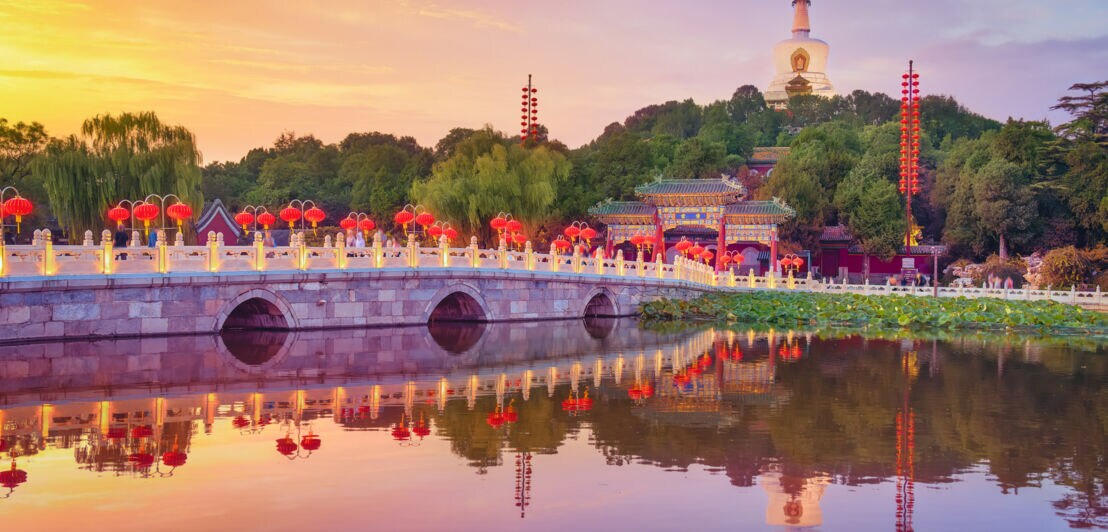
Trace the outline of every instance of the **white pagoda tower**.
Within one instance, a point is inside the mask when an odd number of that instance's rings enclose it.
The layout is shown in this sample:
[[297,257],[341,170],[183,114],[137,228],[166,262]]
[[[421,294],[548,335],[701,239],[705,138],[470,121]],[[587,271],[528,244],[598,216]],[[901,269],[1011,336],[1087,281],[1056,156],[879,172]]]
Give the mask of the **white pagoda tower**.
[[811,94],[826,97],[834,96],[834,89],[826,73],[829,46],[826,42],[810,37],[809,7],[812,0],[792,0],[795,11],[791,38],[780,42],[774,48],[774,59],[776,74],[765,94],[766,104],[775,109],[783,109],[787,107],[789,97],[794,95]]

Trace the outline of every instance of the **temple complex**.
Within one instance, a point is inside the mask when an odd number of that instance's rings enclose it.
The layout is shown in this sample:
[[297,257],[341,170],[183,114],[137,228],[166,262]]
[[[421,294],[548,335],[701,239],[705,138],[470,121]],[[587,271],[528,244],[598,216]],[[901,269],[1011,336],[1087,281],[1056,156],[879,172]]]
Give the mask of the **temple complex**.
[[810,37],[810,28],[809,13],[810,0],[792,0],[795,11],[791,38],[780,42],[774,48],[774,60],[776,75],[765,93],[766,103],[772,108],[780,110],[785,109],[791,96],[810,94],[826,97],[834,96],[834,89],[826,73],[829,45],[824,41]]
[[[610,201],[597,204],[588,211],[607,227],[606,250],[610,257],[616,247],[627,247],[635,235],[651,237],[656,244],[653,248],[653,259],[662,258],[668,263],[681,253],[674,247],[683,238],[712,251],[717,269],[722,269],[721,250],[730,253],[739,272],[745,274],[752,270],[760,276],[777,264],[769,259],[776,256],[777,226],[795,215],[795,211],[781,200],[755,201],[746,199],[746,188],[734,178],[725,175],[719,179],[662,179],[635,188],[639,201]],[[629,260],[634,256],[631,247],[624,254]]]

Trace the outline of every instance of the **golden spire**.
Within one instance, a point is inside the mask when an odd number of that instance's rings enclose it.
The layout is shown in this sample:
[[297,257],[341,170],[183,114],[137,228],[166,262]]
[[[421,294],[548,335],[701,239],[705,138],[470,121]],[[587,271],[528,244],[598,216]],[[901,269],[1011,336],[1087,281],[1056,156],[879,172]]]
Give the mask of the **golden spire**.
[[805,36],[810,30],[810,26],[808,10],[811,0],[793,0],[792,4],[795,8],[794,21],[792,31],[796,37],[799,32],[804,32]]

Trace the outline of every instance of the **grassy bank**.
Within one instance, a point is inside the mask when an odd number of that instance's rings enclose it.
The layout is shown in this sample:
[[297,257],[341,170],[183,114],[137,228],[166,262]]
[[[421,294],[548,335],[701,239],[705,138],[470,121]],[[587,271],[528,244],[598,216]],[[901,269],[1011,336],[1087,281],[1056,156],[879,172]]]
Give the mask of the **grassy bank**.
[[753,292],[709,294],[690,301],[661,300],[645,304],[641,311],[646,320],[733,321],[781,326],[872,326],[890,328],[928,328],[1057,330],[1061,332],[1081,332],[1108,333],[1108,314],[1084,310],[1078,307],[1045,301],[1007,301],[995,299],[936,298],[904,296],[867,296],[851,294],[820,294],[800,292],[759,291]]

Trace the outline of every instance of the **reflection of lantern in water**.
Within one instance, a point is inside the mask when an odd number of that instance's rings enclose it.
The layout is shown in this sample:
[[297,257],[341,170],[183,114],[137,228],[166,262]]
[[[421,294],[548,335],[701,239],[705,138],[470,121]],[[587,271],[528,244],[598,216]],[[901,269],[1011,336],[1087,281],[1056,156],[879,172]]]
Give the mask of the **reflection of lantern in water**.
[[282,456],[290,457],[297,451],[299,447],[296,442],[289,433],[285,436],[276,440],[276,449]]
[[494,411],[488,415],[486,421],[488,425],[494,429],[498,429],[505,423],[504,418],[502,414],[498,411]]
[[307,451],[311,452],[318,450],[321,446],[321,438],[313,433],[311,428],[309,428],[309,433],[301,438],[300,446]]
[[17,463],[13,460],[9,470],[0,471],[0,486],[8,489],[9,491],[5,498],[9,497],[16,487],[26,482],[28,477],[26,472],[17,468]]
[[149,437],[153,435],[153,431],[151,427],[147,425],[135,426],[137,427],[132,428],[131,433],[132,438],[138,439],[143,438]]
[[532,457],[530,453],[517,453],[515,463],[516,483],[515,504],[520,510],[520,517],[524,519],[526,508],[530,503],[532,465],[531,466]]
[[518,421],[518,414],[513,405],[514,399],[505,410],[503,416],[505,421],[509,423],[514,423]]
[[391,434],[393,438],[399,442],[405,442],[411,440],[411,432],[407,427],[405,421],[405,417],[403,413],[400,422],[392,429]]
[[423,414],[421,413],[419,421],[416,425],[411,431],[422,440],[425,437],[429,435],[431,431],[429,427],[425,421]]
[[155,458],[152,454],[144,452],[140,450],[140,452],[132,453],[128,456],[128,460],[132,465],[136,471],[143,471],[148,469],[153,465]]
[[172,468],[183,466],[187,460],[187,454],[179,451],[176,441],[171,451],[167,452],[162,455],[162,463]]
[[232,424],[234,428],[240,429],[244,428],[250,425],[250,421],[243,415],[239,415],[232,420]]

